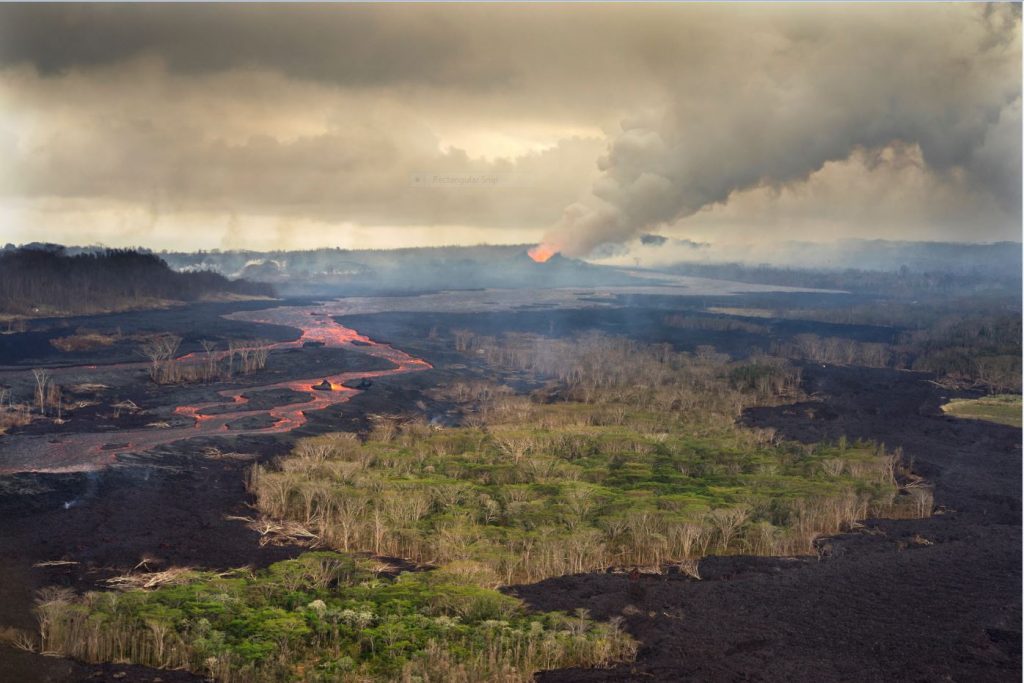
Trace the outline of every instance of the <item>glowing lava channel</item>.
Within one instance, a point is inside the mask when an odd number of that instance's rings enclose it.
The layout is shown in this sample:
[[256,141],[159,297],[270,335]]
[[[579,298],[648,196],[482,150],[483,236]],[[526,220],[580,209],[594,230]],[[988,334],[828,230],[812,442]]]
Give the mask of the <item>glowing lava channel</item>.
[[[270,349],[301,348],[307,342],[317,342],[328,348],[348,348],[392,362],[395,368],[365,372],[341,372],[318,378],[292,380],[266,385],[225,390],[217,393],[226,400],[197,405],[180,405],[173,410],[175,415],[193,420],[192,426],[126,430],[119,431],[115,442],[111,443],[109,434],[89,433],[70,435],[64,440],[55,442],[42,438],[30,438],[12,447],[11,457],[5,457],[0,474],[26,471],[47,472],[87,471],[113,464],[120,453],[142,452],[183,439],[206,435],[244,435],[281,433],[293,430],[307,423],[306,413],[347,401],[359,391],[343,384],[363,378],[377,378],[432,368],[431,364],[385,344],[377,343],[352,329],[342,326],[326,315],[303,308],[283,307],[260,312],[260,319],[241,312],[228,316],[234,319],[293,327],[303,331],[297,340],[273,344]],[[210,410],[249,403],[246,395],[276,389],[287,389],[308,395],[308,400],[270,408],[234,411],[209,414]],[[271,425],[263,428],[231,429],[230,424],[250,416],[269,416],[273,421]],[[313,390],[313,386],[325,379],[331,384],[332,391]],[[135,367],[138,363],[127,363],[110,368]]]

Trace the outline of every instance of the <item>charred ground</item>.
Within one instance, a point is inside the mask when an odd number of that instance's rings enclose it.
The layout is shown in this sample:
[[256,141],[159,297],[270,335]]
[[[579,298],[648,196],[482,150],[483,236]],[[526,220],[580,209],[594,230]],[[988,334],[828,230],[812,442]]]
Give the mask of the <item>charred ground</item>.
[[[934,483],[939,514],[927,520],[868,520],[860,531],[820,542],[820,558],[764,559],[741,557],[709,558],[701,563],[702,582],[673,573],[656,578],[590,573],[510,589],[537,609],[587,609],[595,619],[621,616],[642,647],[635,664],[611,670],[570,670],[544,673],[541,680],[858,680],[1013,679],[1020,668],[1020,431],[1013,428],[944,416],[939,408],[944,399],[978,392],[937,387],[931,374],[803,362],[804,391],[812,398],[800,404],[747,411],[743,419],[751,425],[775,427],[784,437],[807,442],[859,436],[902,447],[919,473]],[[437,333],[465,327],[481,334],[528,332],[564,336],[595,330],[689,350],[708,344],[737,358],[808,333],[874,343],[894,343],[901,331],[897,326],[839,324],[796,319],[746,320],[764,328],[730,329],[719,324],[679,327],[666,323],[666,314],[685,308],[710,321],[737,319],[706,312],[710,307],[841,307],[840,296],[779,295],[720,298],[632,298],[630,307],[589,310],[524,310],[510,314],[392,313],[344,317],[344,324],[429,360],[435,370],[381,381],[349,402],[311,415],[306,425],[290,435],[193,440],[122,460],[100,473],[26,474],[4,477],[1,505],[8,520],[0,536],[0,623],[31,629],[33,590],[56,582],[82,591],[135,566],[140,561],[214,569],[245,565],[263,566],[299,550],[259,545],[257,533],[224,515],[246,516],[245,469],[283,454],[299,435],[341,430],[365,430],[369,413],[408,412],[443,419],[447,407],[427,402],[426,389],[454,378],[485,375],[483,368],[455,353]],[[4,336],[0,363],[21,365],[114,361],[128,349],[64,356],[44,342],[84,324],[176,331],[191,345],[213,334],[254,334],[272,339],[294,338],[294,330],[224,320],[222,313],[261,304],[216,305],[52,323],[48,330]],[[189,675],[124,666],[86,665],[3,648],[0,652],[0,677],[11,680],[189,680]],[[205,446],[248,455],[245,459],[207,457]],[[75,564],[41,568],[33,564],[61,559]],[[307,372],[310,354],[290,354],[299,362]]]
[[803,405],[750,411],[746,419],[753,424],[778,428],[787,437],[807,442],[854,435],[902,445],[917,470],[934,482],[939,515],[923,520],[867,520],[860,531],[821,541],[821,560],[790,562],[752,558],[712,558],[701,563],[702,581],[676,576],[632,580],[619,574],[568,577],[514,590],[539,609],[588,607],[595,616],[622,615],[644,646],[634,666],[611,671],[567,671],[544,674],[541,681],[612,680],[1012,680],[1020,669],[1020,431],[995,424],[954,420],[937,410],[945,395],[918,374],[807,365],[804,376],[807,389],[819,399]]
[[[743,421],[752,426],[776,428],[783,437],[811,444],[846,437],[870,439],[903,448],[918,473],[934,483],[937,515],[924,520],[867,520],[860,531],[820,541],[820,557],[803,561],[733,556],[702,561],[700,582],[680,574],[632,578],[619,574],[595,574],[558,578],[510,590],[540,610],[585,608],[597,618],[625,617],[628,629],[644,643],[635,664],[607,671],[584,670],[547,672],[538,678],[545,681],[636,680],[1012,680],[1020,670],[1021,431],[997,424],[948,417],[939,408],[950,398],[977,392],[936,385],[932,373],[803,362],[803,389],[813,400],[781,407],[748,410]],[[349,320],[381,338],[403,338],[429,356],[429,347],[415,341],[439,323],[467,327],[481,334],[500,334],[503,329],[562,335],[594,329],[691,350],[705,343],[739,357],[804,334],[841,337],[862,342],[894,343],[904,330],[896,326],[835,324],[796,319],[768,319],[762,332],[674,329],[664,323],[665,308],[685,306],[678,298],[632,297],[631,307],[606,311],[525,311],[514,315],[425,317],[391,314]],[[693,307],[732,306],[834,309],[867,302],[849,297],[782,294],[693,300]]]

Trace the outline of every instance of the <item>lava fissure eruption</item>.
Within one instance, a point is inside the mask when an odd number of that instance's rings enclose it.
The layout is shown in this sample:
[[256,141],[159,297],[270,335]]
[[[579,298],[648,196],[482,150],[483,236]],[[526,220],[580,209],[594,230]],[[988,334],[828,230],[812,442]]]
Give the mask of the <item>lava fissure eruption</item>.
[[545,263],[560,251],[560,247],[546,243],[541,243],[530,249],[527,252],[530,258],[537,263]]

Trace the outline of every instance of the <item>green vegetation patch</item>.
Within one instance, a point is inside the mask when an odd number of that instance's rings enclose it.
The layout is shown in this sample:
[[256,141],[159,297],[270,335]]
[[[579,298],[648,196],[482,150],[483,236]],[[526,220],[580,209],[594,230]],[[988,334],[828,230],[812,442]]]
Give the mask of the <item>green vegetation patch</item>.
[[954,399],[941,407],[944,412],[953,416],[963,418],[984,420],[1015,427],[1022,428],[1022,395],[1008,394],[1002,394],[976,399]]
[[220,681],[355,681],[378,680],[465,681],[529,681],[535,671],[551,668],[604,665],[633,658],[636,644],[613,623],[593,623],[583,611],[571,617],[561,613],[528,614],[519,600],[476,585],[464,576],[438,571],[404,574],[393,580],[378,577],[350,556],[327,552],[311,552],[259,572],[239,570],[222,574],[195,571],[181,583],[147,591],[90,593],[80,598],[66,591],[49,591],[38,604],[43,650],[90,661],[125,661],[165,668],[183,668],[213,676]]
[[894,475],[899,458],[874,443],[799,444],[751,442],[749,431],[689,430],[679,421],[670,432],[649,424],[650,413],[625,410],[617,425],[505,426],[435,430],[411,424],[386,439],[362,443],[346,434],[304,439],[278,472],[256,467],[251,483],[260,510],[269,516],[302,523],[332,548],[406,558],[443,567],[472,562],[478,581],[490,586],[541,580],[548,577],[616,567],[655,566],[697,559],[711,553],[797,554],[811,552],[814,537],[835,532],[859,519],[891,510],[898,493]]
[[900,454],[868,442],[806,445],[779,440],[773,429],[748,429],[735,422],[746,407],[792,401],[799,393],[799,369],[762,355],[739,363],[707,346],[680,354],[667,345],[642,346],[626,339],[589,334],[570,340],[515,334],[498,340],[455,331],[456,350],[473,354],[499,372],[523,373],[546,385],[527,397],[509,388],[480,382],[457,382],[437,394],[460,405],[466,427],[435,429],[422,420],[377,415],[369,435],[336,434],[304,440],[275,468],[255,467],[249,484],[263,515],[300,525],[330,548],[404,558],[450,570],[471,564],[475,581],[488,588],[610,568],[661,568],[674,564],[691,573],[699,559],[710,554],[796,555],[813,553],[816,537],[838,532],[871,515],[919,516],[931,513],[929,488],[899,489]]

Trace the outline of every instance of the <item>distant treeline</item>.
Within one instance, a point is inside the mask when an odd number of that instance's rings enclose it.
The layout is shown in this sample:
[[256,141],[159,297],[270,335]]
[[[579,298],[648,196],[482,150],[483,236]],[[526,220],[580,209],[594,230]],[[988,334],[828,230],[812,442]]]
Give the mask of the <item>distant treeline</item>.
[[210,296],[229,294],[244,295],[274,295],[270,285],[239,280],[231,280],[219,274],[205,271],[182,273],[172,270],[160,257],[127,249],[113,249],[69,255],[60,246],[0,250],[0,314],[45,315],[84,314],[148,306],[165,302],[194,301]]
[[669,269],[672,273],[742,282],[810,288],[839,290],[901,298],[934,295],[967,295],[994,290],[1004,290],[1019,293],[1021,285],[1020,272],[1010,273],[1000,268],[988,269],[978,268],[965,272],[939,271],[916,271],[905,266],[897,270],[890,271],[854,269],[832,270],[747,265],[738,263],[719,264],[682,264]]
[[313,296],[420,292],[442,289],[588,287],[646,283],[619,269],[590,264],[577,259],[557,257],[543,264],[534,263],[526,253],[530,245],[496,246],[480,245],[369,250],[318,249],[314,250],[261,252],[247,251],[217,251],[190,253],[161,253],[169,264],[180,270],[212,270],[228,275],[278,284],[279,291],[292,295]]

